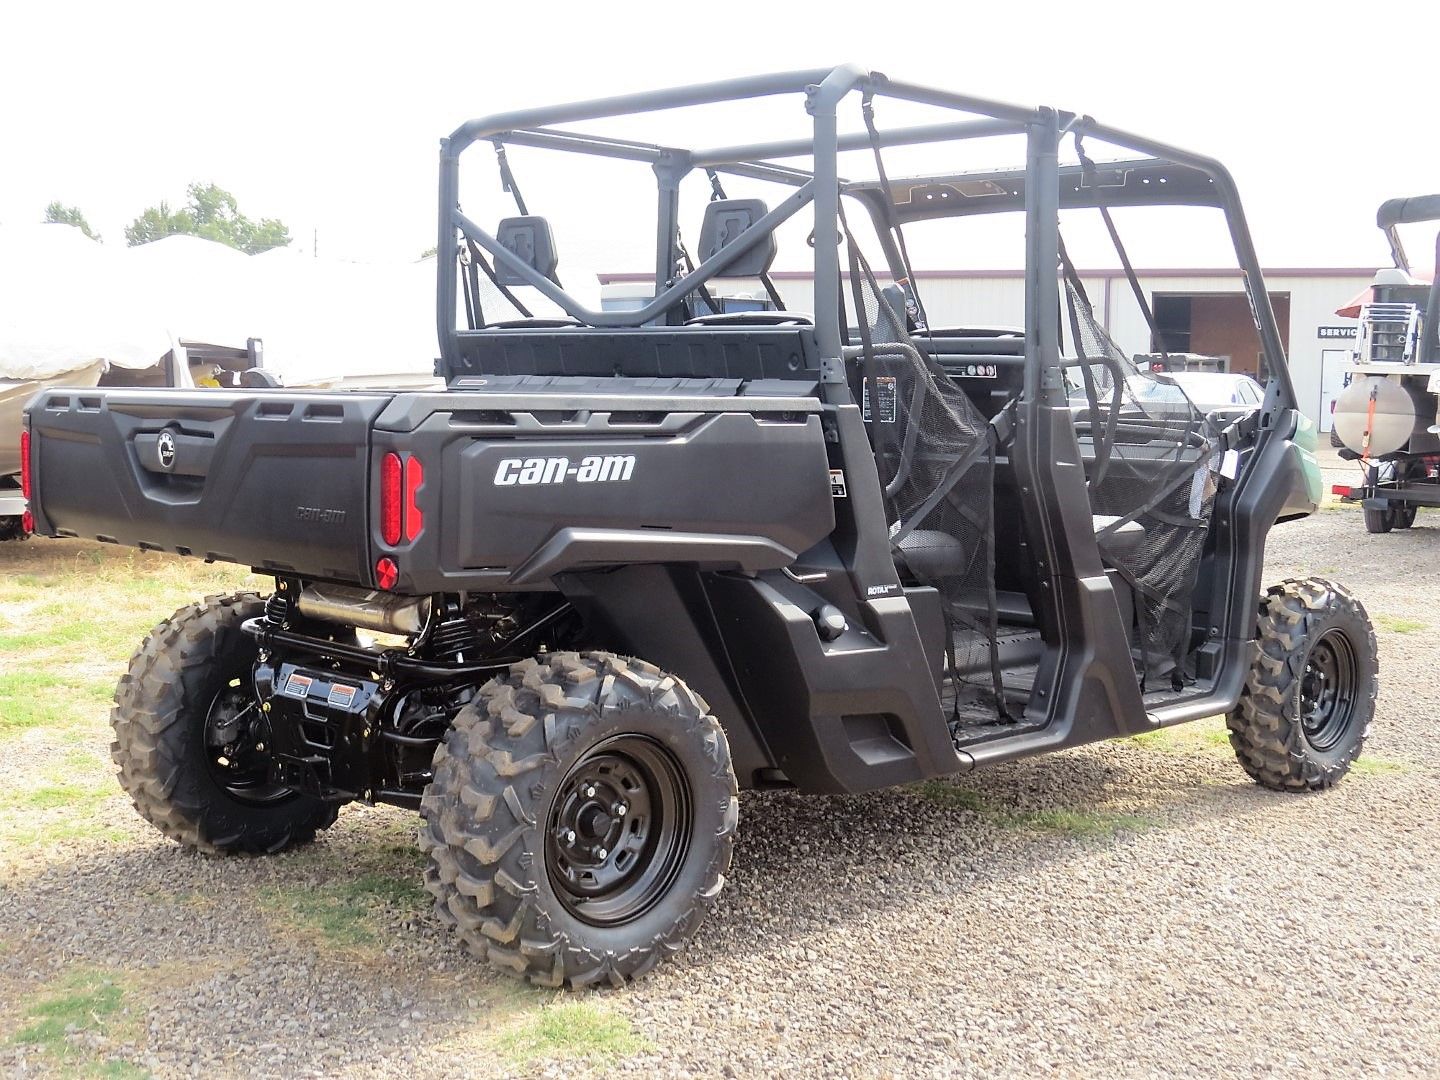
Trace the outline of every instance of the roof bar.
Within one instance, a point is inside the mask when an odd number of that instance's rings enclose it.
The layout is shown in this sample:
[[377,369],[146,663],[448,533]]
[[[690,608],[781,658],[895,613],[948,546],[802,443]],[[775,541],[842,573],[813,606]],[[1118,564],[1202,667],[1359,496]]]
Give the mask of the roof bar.
[[[881,146],[909,145],[935,141],[951,141],[1022,133],[1024,125],[1001,119],[982,119],[903,128],[880,132]],[[814,138],[716,148],[694,152],[691,159],[697,167],[704,167],[739,160],[780,158],[811,155],[814,151]],[[837,149],[841,151],[867,149],[872,145],[868,133],[849,133],[837,136]]]
[[[809,85],[821,83],[839,69],[822,68],[795,72],[762,75],[596,99],[590,101],[512,111],[470,121],[457,128],[450,138],[451,152],[457,154],[471,143],[509,130],[542,127],[563,123],[789,93],[803,93]],[[855,79],[864,78],[862,69],[852,68]]]
[[655,145],[623,141],[549,129],[539,131],[520,129],[499,134],[493,137],[506,145],[517,145],[654,163],[668,154],[680,154],[684,151]]

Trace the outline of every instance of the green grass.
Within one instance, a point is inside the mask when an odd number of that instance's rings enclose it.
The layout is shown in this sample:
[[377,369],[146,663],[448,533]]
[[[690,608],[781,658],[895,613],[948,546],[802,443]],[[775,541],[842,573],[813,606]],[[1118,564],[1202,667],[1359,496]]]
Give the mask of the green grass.
[[28,1024],[12,1036],[15,1043],[40,1045],[52,1050],[63,1050],[68,1033],[106,1028],[109,1017],[121,1010],[124,996],[123,989],[108,977],[97,975],[79,975],[70,977],[64,990],[46,997],[27,1011]]
[[1228,731],[1223,717],[1211,717],[1205,719],[1171,727],[1157,729],[1130,736],[1124,742],[1128,744],[1163,753],[1185,754],[1196,751],[1229,750],[1231,746]]
[[1382,630],[1400,634],[1416,632],[1428,628],[1428,624],[1423,621],[1409,617],[1382,615],[1376,616],[1375,621]]
[[119,795],[119,787],[113,783],[108,783],[103,786],[91,785],[74,782],[49,783],[32,789],[0,794],[0,809],[30,809],[47,810],[65,808],[80,810],[88,809],[98,802]]
[[261,892],[261,903],[265,908],[298,928],[316,934],[328,945],[343,947],[362,947],[375,943],[386,910],[418,914],[429,906],[430,898],[418,881],[418,871],[408,878],[372,871],[315,885],[275,887]]
[[1064,808],[1029,810],[999,805],[978,792],[943,780],[928,780],[915,785],[913,789],[925,800],[948,809],[975,812],[986,820],[1004,828],[1056,833],[1078,837],[1104,837],[1123,830],[1136,831],[1157,826],[1159,821],[1140,815],[1099,810]]
[[[115,680],[88,678],[77,675],[62,675],[43,670],[21,670],[0,673],[0,737],[38,727],[71,728],[106,713],[114,692]],[[9,659],[15,653],[0,650]]]
[[1412,766],[1404,762],[1372,756],[1361,756],[1352,762],[1350,769],[1352,773],[1363,776],[1386,775],[1403,773],[1411,771]]
[[121,829],[111,826],[99,826],[90,821],[71,818],[64,818],[57,820],[18,824],[7,828],[0,820],[0,845],[17,848],[45,848],[61,842],[86,841],[103,845],[118,843],[126,839],[127,834]]
[[126,1014],[127,991],[114,975],[80,968],[57,980],[24,1011],[25,1024],[8,1040],[11,1044],[37,1050],[57,1066],[56,1075],[112,1078],[126,1080],[148,1076],[147,1071],[117,1059],[100,1060],[88,1049],[72,1042],[70,1036],[82,1032],[112,1033],[130,1026]]
[[635,1031],[629,1022],[593,1001],[557,1000],[527,1014],[495,1036],[495,1045],[501,1054],[515,1064],[526,1064],[544,1059],[583,1060],[596,1064],[611,1062],[649,1049],[649,1043]]

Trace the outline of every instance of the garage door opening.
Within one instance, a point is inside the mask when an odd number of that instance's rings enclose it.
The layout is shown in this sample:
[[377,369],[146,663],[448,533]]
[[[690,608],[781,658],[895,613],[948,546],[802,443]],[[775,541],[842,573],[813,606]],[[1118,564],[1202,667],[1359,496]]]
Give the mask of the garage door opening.
[[[1157,331],[1151,349],[1216,357],[1224,361],[1218,369],[1249,375],[1263,382],[1267,374],[1262,369],[1260,343],[1246,296],[1242,293],[1157,293],[1151,296]],[[1288,293],[1272,293],[1270,297],[1284,348],[1289,350],[1290,297]]]

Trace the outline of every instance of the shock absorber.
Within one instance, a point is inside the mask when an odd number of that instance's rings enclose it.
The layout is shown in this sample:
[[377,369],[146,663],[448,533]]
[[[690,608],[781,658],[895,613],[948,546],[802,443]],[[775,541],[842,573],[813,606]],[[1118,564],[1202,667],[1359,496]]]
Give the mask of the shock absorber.
[[448,599],[430,634],[428,643],[433,658],[458,661],[476,657],[482,645],[478,632],[455,601]]

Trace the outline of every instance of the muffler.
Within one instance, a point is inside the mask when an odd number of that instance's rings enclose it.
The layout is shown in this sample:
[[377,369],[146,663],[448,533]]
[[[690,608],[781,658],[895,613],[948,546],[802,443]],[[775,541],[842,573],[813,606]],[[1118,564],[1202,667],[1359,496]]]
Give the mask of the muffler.
[[327,584],[307,584],[301,592],[297,604],[299,612],[308,618],[354,626],[376,632],[406,636],[413,636],[423,631],[430,614],[430,597],[406,597],[388,593]]

